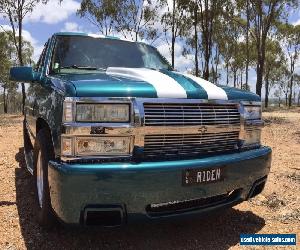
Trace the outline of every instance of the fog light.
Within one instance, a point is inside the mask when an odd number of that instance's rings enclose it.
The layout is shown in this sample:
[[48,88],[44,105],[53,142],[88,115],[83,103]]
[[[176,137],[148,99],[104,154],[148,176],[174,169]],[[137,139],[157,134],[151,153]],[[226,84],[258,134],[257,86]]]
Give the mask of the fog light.
[[76,140],[76,155],[80,156],[85,155],[128,155],[130,152],[130,137],[77,137]]
[[71,156],[72,154],[72,139],[70,138],[62,138],[62,143],[61,141],[62,147],[61,146],[62,150],[62,155],[67,156]]

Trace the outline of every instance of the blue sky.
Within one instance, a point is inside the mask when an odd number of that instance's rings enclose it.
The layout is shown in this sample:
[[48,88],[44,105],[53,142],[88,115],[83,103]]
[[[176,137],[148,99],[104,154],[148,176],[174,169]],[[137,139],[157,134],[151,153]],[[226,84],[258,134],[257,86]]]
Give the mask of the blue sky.
[[[24,23],[24,37],[32,43],[34,47],[34,59],[37,60],[45,42],[54,33],[60,31],[81,31],[91,33],[97,33],[97,29],[84,18],[81,18],[75,14],[80,5],[80,1],[72,0],[64,0],[62,4],[60,5],[57,0],[50,0],[47,5],[39,4],[38,5],[31,14],[26,17]],[[176,52],[175,67],[181,71],[185,71],[190,68],[192,68],[190,60],[182,56],[180,43],[178,43],[176,47]],[[295,24],[300,24],[300,9],[290,12],[289,22]],[[161,43],[157,45],[159,50],[168,60],[170,58],[170,54],[166,44]],[[254,85],[256,81],[255,71],[251,69],[249,78],[251,85],[251,90],[254,91]],[[7,28],[7,21],[1,17],[0,24],[3,28]],[[225,82],[226,75],[222,74],[225,76],[221,78],[221,83]],[[298,61],[297,68],[297,72],[300,72],[300,64]]]

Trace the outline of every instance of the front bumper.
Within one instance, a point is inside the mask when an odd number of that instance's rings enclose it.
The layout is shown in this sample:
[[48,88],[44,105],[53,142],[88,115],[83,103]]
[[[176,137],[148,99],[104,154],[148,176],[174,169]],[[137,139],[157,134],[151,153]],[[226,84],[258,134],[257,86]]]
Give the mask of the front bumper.
[[[178,215],[184,215],[207,212],[219,208],[232,206],[248,198],[258,180],[263,180],[269,173],[271,162],[271,150],[268,146],[238,153],[208,157],[200,159],[156,162],[124,163],[69,164],[50,161],[48,174],[52,207],[59,218],[66,223],[77,224],[82,222],[85,209],[89,207],[120,208],[123,214],[123,221],[131,222],[137,219],[154,219]],[[160,214],[153,216],[146,208],[151,204],[155,204],[176,201],[183,201],[217,196],[233,190],[238,190],[233,197],[215,205],[198,208],[188,209],[167,214]],[[222,182],[186,187],[182,187],[182,170],[189,168],[208,168],[211,167],[226,167],[226,177]]]

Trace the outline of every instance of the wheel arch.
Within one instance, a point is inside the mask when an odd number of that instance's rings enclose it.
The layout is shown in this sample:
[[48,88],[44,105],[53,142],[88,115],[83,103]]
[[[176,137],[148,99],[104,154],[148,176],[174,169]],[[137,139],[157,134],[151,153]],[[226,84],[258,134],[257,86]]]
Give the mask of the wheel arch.
[[37,117],[36,124],[36,136],[37,136],[39,132],[43,129],[45,129],[49,135],[49,136],[51,140],[51,144],[53,151],[54,149],[54,143],[52,135],[51,129],[47,121],[44,119],[40,117],[38,119]]

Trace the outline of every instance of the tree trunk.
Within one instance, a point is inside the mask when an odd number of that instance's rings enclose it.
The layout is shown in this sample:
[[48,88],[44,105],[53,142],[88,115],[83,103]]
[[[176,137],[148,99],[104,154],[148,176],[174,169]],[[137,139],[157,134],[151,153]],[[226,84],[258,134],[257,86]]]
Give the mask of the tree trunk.
[[293,85],[294,69],[294,67],[295,61],[291,59],[291,66],[290,71],[291,75],[290,82],[290,86],[289,97],[288,106],[291,107],[292,105],[292,101]]
[[261,96],[262,83],[263,79],[263,65],[264,63],[262,59],[260,58],[257,65],[257,75],[256,90],[256,94],[260,96]]
[[258,58],[257,65],[257,74],[256,91],[256,95],[257,93],[260,97],[261,96],[261,92],[263,81],[264,68],[265,58],[265,51],[266,35],[268,34],[263,34],[261,38],[257,47],[258,51],[257,52],[257,60]]
[[[20,13],[18,13],[18,23],[19,27],[18,34],[19,32],[18,41],[18,55],[20,66],[22,66],[24,65],[23,60],[22,49],[23,45],[22,38],[22,29],[23,25],[22,23],[23,19],[22,14],[22,8],[20,8]],[[21,83],[22,95],[22,114],[25,115],[25,103],[26,97],[25,86],[24,82]]]
[[7,106],[7,101],[6,94],[7,96],[6,91],[6,87],[3,87],[3,110],[6,115],[8,113]]
[[243,72],[241,68],[240,77],[240,88],[243,89],[243,78],[242,80]]
[[234,71],[234,86],[236,89],[236,77],[237,79],[236,71]]
[[220,52],[217,46],[216,48],[216,56],[215,71],[215,83],[218,84],[218,66],[220,58]]
[[228,87],[229,81],[229,64],[227,61],[226,66],[226,76],[227,74],[226,79],[226,84]]
[[175,50],[174,52],[175,48],[175,9],[176,5],[175,4],[175,0],[173,0],[173,4],[172,21],[172,34],[171,49],[172,67],[174,68],[175,61],[174,63],[175,57],[174,59],[175,55]]
[[268,105],[268,103],[269,99],[268,101],[269,91],[269,81],[268,77],[269,78],[268,74],[266,75],[265,84],[265,106],[267,109]]
[[203,77],[205,80],[209,80],[209,62],[210,56],[208,52],[208,47],[206,43],[205,47],[204,58],[205,62],[204,60],[204,66]]
[[248,78],[249,62],[249,56],[250,58],[249,53],[249,28],[250,24],[249,19],[249,0],[247,0],[246,11],[247,24],[246,31],[246,59],[245,74],[246,72],[245,87],[247,91],[248,89]]
[[198,20],[198,6],[196,3],[194,11],[194,28],[195,44],[195,74],[198,78],[199,74],[199,70],[198,53],[198,34],[197,30]]

